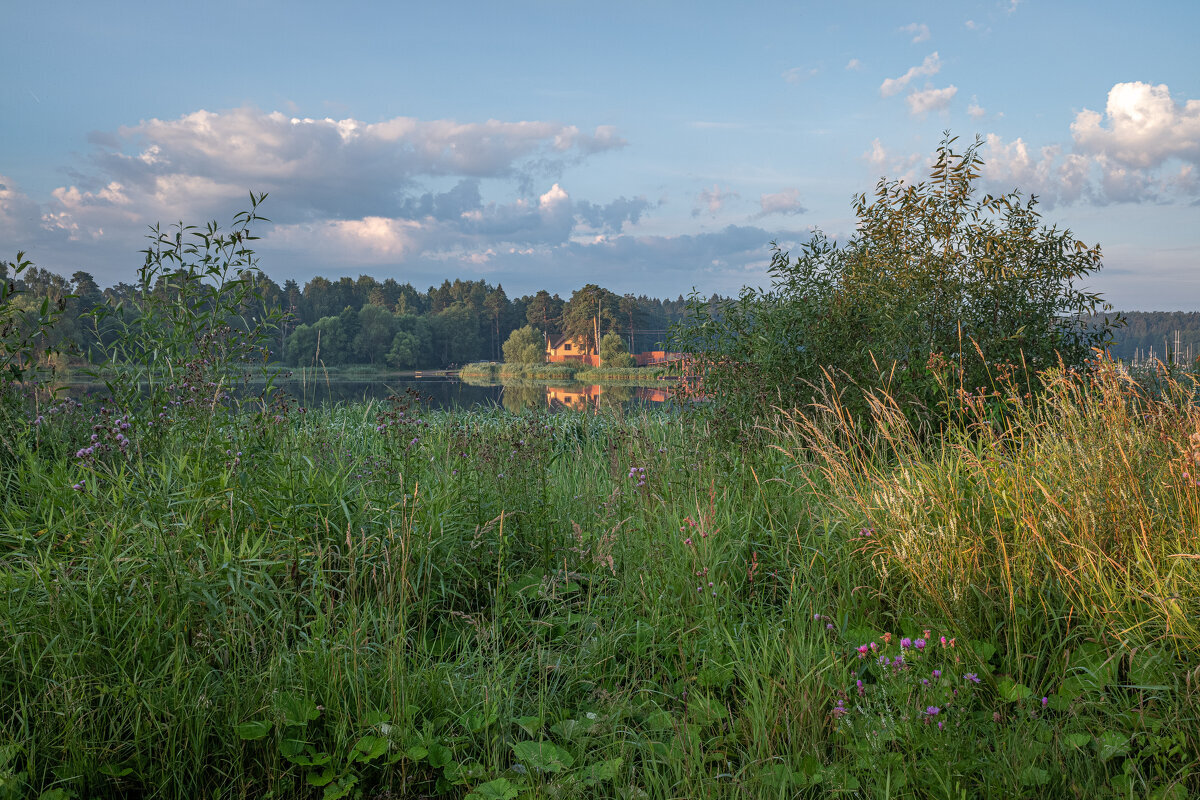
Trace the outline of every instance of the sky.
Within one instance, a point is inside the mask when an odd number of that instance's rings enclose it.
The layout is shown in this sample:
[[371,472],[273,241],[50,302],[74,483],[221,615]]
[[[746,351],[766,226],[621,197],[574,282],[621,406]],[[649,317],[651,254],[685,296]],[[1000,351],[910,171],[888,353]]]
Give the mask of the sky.
[[256,244],[260,267],[275,280],[368,275],[428,287],[456,277],[502,284],[511,298],[544,288],[566,296],[587,282],[625,293],[665,297],[767,286],[771,242],[793,249],[817,230],[843,242],[856,228],[851,198],[885,178],[920,181],[945,130],[961,149],[979,137],[985,162],[979,191],[1037,194],[1044,220],[1102,248],[1104,268],[1084,284],[1122,310],[1200,310],[1200,47],[1200,4],[1192,0],[1129,2],[1022,0],[939,2],[578,2],[340,3],[320,2],[0,2],[0,259],[24,250],[36,265],[67,275],[86,269],[103,285],[134,280],[151,225],[229,223],[254,192],[267,192]]

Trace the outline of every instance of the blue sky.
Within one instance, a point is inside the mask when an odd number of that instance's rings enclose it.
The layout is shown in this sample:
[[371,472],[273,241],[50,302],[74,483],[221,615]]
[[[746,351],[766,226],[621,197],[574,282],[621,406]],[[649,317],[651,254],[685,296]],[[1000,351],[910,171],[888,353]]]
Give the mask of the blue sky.
[[368,274],[427,286],[458,277],[501,282],[512,297],[544,287],[565,295],[588,281],[614,290],[663,296],[764,285],[771,240],[794,245],[818,228],[841,240],[854,231],[851,195],[871,189],[880,177],[921,179],[944,129],[966,141],[985,138],[983,190],[1038,193],[1045,219],[1103,247],[1105,268],[1089,283],[1120,309],[1200,309],[1200,60],[1193,36],[1200,27],[1200,3],[1004,1],[827,3],[352,3],[81,3],[5,3],[0,90],[0,257],[25,249],[36,264],[61,273],[90,270],[102,285],[133,279],[148,224],[231,219],[251,190],[269,192],[258,250],[262,268],[275,279]]

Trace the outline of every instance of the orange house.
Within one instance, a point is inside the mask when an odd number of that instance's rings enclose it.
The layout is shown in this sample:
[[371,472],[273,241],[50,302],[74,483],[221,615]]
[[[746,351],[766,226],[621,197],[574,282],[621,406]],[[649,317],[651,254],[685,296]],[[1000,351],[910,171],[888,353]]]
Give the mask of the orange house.
[[577,362],[592,366],[599,366],[599,356],[586,340],[570,339],[564,335],[547,339],[546,348],[546,361],[550,363]]

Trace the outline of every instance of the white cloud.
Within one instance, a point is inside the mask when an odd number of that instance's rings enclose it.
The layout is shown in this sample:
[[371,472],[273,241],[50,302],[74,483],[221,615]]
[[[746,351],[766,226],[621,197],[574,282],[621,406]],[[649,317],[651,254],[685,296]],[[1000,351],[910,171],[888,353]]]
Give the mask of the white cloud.
[[846,70],[856,71],[860,71],[863,67],[862,62],[857,58],[851,58],[847,63],[845,67]]
[[554,183],[550,190],[540,196],[539,201],[539,209],[550,211],[556,208],[560,208],[569,203],[569,196],[566,191],[561,188],[558,183]]
[[957,86],[951,85],[942,89],[928,88],[921,90],[916,90],[909,94],[906,98],[911,114],[916,115],[923,115],[929,112],[946,109],[957,92]]
[[[39,229],[42,215],[38,205],[18,189],[13,181],[4,175],[0,175],[0,237],[14,246],[23,246],[31,237],[31,232]],[[13,253],[0,253],[0,258],[10,258]]]
[[1091,167],[1086,158],[1075,153],[1063,154],[1061,146],[1053,145],[1043,147],[1035,154],[1031,153],[1029,146],[1020,138],[1006,144],[997,134],[989,134],[986,138],[985,163],[982,172],[982,177],[989,187],[1001,193],[1017,189],[1023,192],[1036,194],[1049,206],[1077,201],[1089,193],[1088,180]]
[[1156,167],[1169,159],[1176,158],[1200,164],[1200,100],[1190,100],[1181,105],[1173,101],[1165,84],[1154,86],[1141,82],[1117,83],[1109,92],[1104,116],[1087,108],[1078,113],[1071,129],[1076,151],[1100,157],[1122,167],[1140,169]]
[[880,87],[880,92],[883,97],[889,97],[899,93],[916,77],[934,75],[941,69],[940,56],[936,51],[924,59],[922,64],[912,67],[903,75],[897,78],[889,78],[884,80]]
[[887,175],[893,178],[911,183],[915,177],[915,169],[921,159],[921,153],[912,153],[905,155],[901,155],[888,151],[879,138],[875,138],[872,142],[870,149],[862,154],[862,159],[869,164],[877,175]]
[[787,82],[793,84],[799,84],[817,75],[820,70],[816,67],[794,67],[783,72],[780,76]]
[[1073,151],[1067,153],[1060,145],[1043,146],[1035,157],[1022,139],[1007,143],[994,134],[988,136],[988,160],[983,176],[1000,191],[1017,187],[1044,197],[1049,203],[1083,200],[1098,204],[1117,202],[1193,202],[1200,193],[1200,182],[1195,179],[1195,167],[1200,165],[1200,101],[1174,102],[1167,86],[1132,82],[1115,84],[1110,91],[1104,115],[1087,109],[1080,111],[1071,126]]
[[977,120],[986,116],[986,110],[979,105],[976,97],[972,96],[970,103],[968,104],[967,111],[968,115]]
[[914,23],[903,26],[897,30],[912,35],[911,43],[920,43],[929,40],[931,36],[928,26],[924,23]]
[[775,213],[787,215],[792,215],[806,213],[807,209],[801,204],[798,188],[788,188],[781,192],[775,193],[765,193],[760,196],[760,202],[761,212],[756,216],[760,217]]
[[964,24],[967,29],[973,31],[978,30],[981,26],[972,19],[968,19]]
[[692,209],[692,216],[697,217],[703,212],[715,217],[729,200],[740,197],[738,193],[723,189],[715,183],[711,190],[707,189],[702,190],[697,194],[698,205]]

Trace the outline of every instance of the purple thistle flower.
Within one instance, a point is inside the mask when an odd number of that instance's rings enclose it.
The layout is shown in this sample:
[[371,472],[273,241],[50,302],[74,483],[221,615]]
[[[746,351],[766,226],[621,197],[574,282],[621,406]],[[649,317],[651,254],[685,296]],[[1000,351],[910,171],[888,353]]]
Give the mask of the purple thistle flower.
[[976,673],[967,673],[964,675],[964,679],[972,682],[977,684],[981,682],[979,678]]
[[900,642],[900,648],[905,649],[912,647],[912,640],[908,637],[903,637]]
[[937,716],[940,712],[940,708],[936,706],[928,706],[925,711],[926,715],[931,716]]

